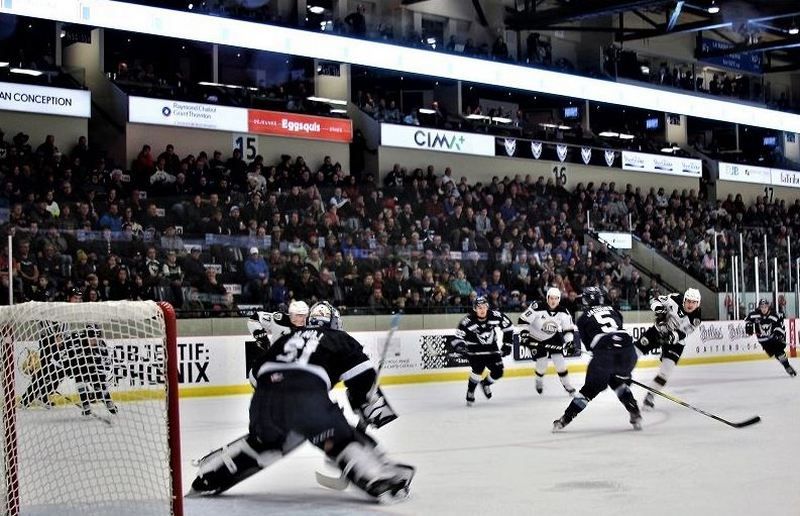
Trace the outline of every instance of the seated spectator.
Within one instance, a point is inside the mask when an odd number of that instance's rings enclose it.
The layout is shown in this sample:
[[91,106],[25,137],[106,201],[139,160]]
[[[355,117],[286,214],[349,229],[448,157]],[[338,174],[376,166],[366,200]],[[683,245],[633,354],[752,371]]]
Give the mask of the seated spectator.
[[266,290],[269,284],[269,267],[265,260],[259,254],[257,247],[250,248],[248,257],[244,264],[245,277],[247,281],[243,292],[246,298],[255,303],[263,303],[266,298]]

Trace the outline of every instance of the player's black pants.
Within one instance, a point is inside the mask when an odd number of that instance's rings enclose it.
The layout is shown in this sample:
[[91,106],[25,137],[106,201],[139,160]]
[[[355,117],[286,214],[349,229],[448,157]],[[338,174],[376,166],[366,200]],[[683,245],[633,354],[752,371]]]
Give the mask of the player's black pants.
[[250,436],[259,438],[265,449],[281,450],[290,433],[300,435],[322,450],[330,457],[335,458],[349,444],[355,440],[354,431],[339,408],[329,399],[327,386],[323,380],[314,374],[306,371],[282,371],[278,372],[267,372],[259,376],[257,386],[250,405]]
[[484,369],[488,369],[492,378],[495,380],[500,379],[503,375],[504,371],[504,367],[501,355],[498,352],[484,355],[473,355],[468,358],[472,373],[479,376],[483,373]]
[[765,341],[758,341],[766,353],[770,357],[776,357],[784,354],[786,345],[785,341],[782,339],[772,338]]
[[36,371],[31,378],[31,382],[27,388],[21,400],[22,405],[29,405],[37,399],[45,403],[48,402],[49,395],[55,392],[61,382],[67,375],[65,369],[52,364],[48,364]]
[[629,377],[637,361],[637,356],[633,346],[628,346],[617,348],[595,349],[587,368],[585,383],[580,392],[587,400],[591,400],[606,388],[611,387],[614,391],[625,382],[618,377]]

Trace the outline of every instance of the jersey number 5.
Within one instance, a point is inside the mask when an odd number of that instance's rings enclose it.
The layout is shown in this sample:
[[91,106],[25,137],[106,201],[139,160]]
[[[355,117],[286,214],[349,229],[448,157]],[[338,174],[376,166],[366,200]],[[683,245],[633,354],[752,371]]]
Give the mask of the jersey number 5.
[[618,327],[617,323],[612,317],[607,314],[595,314],[594,317],[603,333],[609,333],[617,331]]

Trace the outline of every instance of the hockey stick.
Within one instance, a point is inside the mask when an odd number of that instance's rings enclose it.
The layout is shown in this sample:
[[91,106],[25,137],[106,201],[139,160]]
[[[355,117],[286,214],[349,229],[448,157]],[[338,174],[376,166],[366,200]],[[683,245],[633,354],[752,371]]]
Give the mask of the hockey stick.
[[636,385],[654,394],[658,395],[685,407],[693,410],[713,419],[714,419],[734,428],[743,428],[760,422],[761,420],[760,416],[755,416],[744,421],[740,422],[732,422],[693,406],[671,395],[642,383],[631,378],[624,378],[624,380]]
[[[113,423],[111,419],[100,415],[96,413],[90,409],[89,414],[96,419],[110,426],[113,426]],[[80,409],[83,410],[83,406],[81,405],[69,396],[60,392],[61,391],[56,390],[55,393],[65,399],[67,402]]]
[[[398,312],[392,316],[389,330],[379,357],[375,381],[368,394],[368,399],[372,397],[376,394],[379,384],[380,377],[391,342],[392,337],[397,330],[402,316],[402,312]],[[315,471],[316,481],[322,486],[334,490],[345,490],[350,482],[343,471],[338,477],[324,474],[319,471]],[[357,430],[366,433],[366,427],[361,420],[357,426]]]

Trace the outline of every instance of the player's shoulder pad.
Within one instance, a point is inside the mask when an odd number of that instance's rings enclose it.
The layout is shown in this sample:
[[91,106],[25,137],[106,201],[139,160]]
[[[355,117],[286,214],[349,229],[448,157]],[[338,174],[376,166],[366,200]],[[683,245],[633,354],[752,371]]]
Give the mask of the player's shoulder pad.
[[463,317],[459,323],[459,326],[465,326],[469,325],[472,321],[471,316],[469,315],[467,315]]

